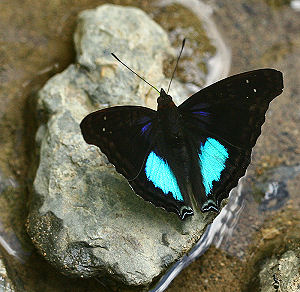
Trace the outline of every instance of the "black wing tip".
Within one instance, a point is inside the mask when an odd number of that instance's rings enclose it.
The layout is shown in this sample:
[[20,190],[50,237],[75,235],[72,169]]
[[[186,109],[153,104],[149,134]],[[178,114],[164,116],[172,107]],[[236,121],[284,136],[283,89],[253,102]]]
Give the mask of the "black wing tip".
[[91,144],[95,145],[95,139],[94,135],[95,135],[94,131],[92,131],[91,126],[91,114],[89,114],[82,120],[79,126],[80,126],[81,132],[84,139],[87,144]]
[[[250,75],[254,73],[256,73],[261,76],[262,76],[270,82],[273,86],[273,98],[279,95],[283,92],[284,85],[283,80],[283,73],[280,71],[276,69],[272,68],[260,68],[262,69],[258,69],[246,72],[241,74],[245,74],[245,76]],[[241,75],[239,74],[237,74],[236,76]]]
[[255,71],[259,72],[260,71],[264,73],[268,78],[268,76],[276,81],[280,81],[282,88],[284,87],[283,84],[283,73],[280,71],[276,69],[270,68],[261,68],[263,69],[259,69],[252,71],[248,72],[250,73],[251,72],[255,72]]
[[259,68],[261,69],[257,69],[250,71],[244,73],[247,73],[263,71],[268,72],[273,74],[273,73],[282,75],[282,72],[276,69],[272,68]]
[[283,77],[283,73],[280,71],[275,69],[267,68],[269,69],[265,69],[268,73],[266,77],[268,77],[272,80],[274,84],[274,88],[276,91],[276,96],[280,95],[283,91],[284,86]]
[[79,124],[81,131],[82,135],[85,141],[86,141],[87,132],[88,126],[88,117],[90,116],[86,116],[80,123],[80,126]]

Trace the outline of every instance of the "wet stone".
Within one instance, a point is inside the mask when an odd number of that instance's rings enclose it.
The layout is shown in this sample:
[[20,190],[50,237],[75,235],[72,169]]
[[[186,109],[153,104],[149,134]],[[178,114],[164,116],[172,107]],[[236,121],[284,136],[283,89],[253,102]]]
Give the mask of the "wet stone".
[[295,292],[299,292],[300,282],[300,276],[299,272],[300,268],[300,255],[299,251],[288,250],[279,258],[273,257],[265,261],[259,274],[260,282],[260,291],[271,292],[276,291]]
[[13,287],[12,283],[7,274],[7,272],[3,261],[1,257],[0,258],[0,292],[13,292],[16,290]]
[[[135,8],[107,5],[103,5],[94,10],[87,10],[80,14],[74,39],[77,56],[77,64],[70,65],[65,71],[53,77],[38,94],[37,103],[37,114],[39,126],[36,136],[36,144],[40,159],[33,187],[27,228],[31,239],[42,256],[65,275],[79,277],[98,277],[105,283],[113,282],[128,286],[146,287],[168,267],[189,250],[202,234],[207,224],[213,220],[212,215],[197,213],[183,222],[176,216],[143,200],[133,192],[124,178],[120,176],[97,147],[86,144],[82,137],[79,126],[80,121],[90,112],[108,106],[125,104],[155,106],[157,94],[146,84],[137,78],[113,59],[109,52],[113,52],[121,59],[155,85],[161,85],[166,88],[168,81],[162,73],[163,60],[175,54],[170,46],[167,34],[142,11]],[[187,97],[187,93],[179,83],[173,82],[171,96],[178,97]]]

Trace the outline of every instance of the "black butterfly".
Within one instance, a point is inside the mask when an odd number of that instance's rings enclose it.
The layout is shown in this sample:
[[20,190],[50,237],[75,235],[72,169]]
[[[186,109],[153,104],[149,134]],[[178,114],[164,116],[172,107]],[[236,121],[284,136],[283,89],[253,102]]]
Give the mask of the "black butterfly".
[[92,113],[85,117],[80,125],[83,136],[87,143],[98,146],[101,150],[115,166],[116,170],[126,178],[135,192],[146,200],[151,202],[156,206],[178,214],[181,219],[193,214],[193,208],[199,208],[202,212],[219,210],[222,199],[227,198],[231,189],[237,185],[239,179],[243,176],[250,161],[252,149],[261,132],[261,127],[265,119],[265,114],[271,101],[283,91],[283,80],[282,73],[273,69],[260,69],[231,76],[201,90],[193,95],[177,107],[170,96],[162,89],[157,100],[158,106],[157,111],[141,106],[119,106],[103,109]]

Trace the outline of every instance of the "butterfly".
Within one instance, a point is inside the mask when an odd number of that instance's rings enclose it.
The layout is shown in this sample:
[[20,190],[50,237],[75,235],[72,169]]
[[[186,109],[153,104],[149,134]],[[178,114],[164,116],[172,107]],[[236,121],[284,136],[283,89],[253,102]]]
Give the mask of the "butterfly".
[[274,98],[282,93],[283,87],[283,77],[281,72],[273,69],[261,69],[243,73],[226,78],[203,89],[193,95],[180,105],[176,106],[169,95],[161,88],[157,102],[157,111],[141,106],[118,106],[102,109],[85,116],[80,125],[83,137],[87,143],[98,146],[119,173],[126,178],[134,191],[145,200],[176,214],[182,219],[194,214],[194,209],[198,208],[203,212],[212,211],[219,212],[222,199],[228,197],[230,190],[235,187],[250,163],[251,152],[261,132],[261,127],[265,120],[265,115],[270,103]]

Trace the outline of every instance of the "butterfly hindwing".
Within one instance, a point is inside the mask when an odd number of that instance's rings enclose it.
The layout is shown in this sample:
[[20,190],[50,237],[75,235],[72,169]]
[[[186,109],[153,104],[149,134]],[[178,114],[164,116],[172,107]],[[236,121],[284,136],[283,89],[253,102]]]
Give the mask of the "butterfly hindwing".
[[[191,151],[195,153],[195,160],[191,179],[195,198],[200,204],[203,211],[218,209],[222,200],[227,197],[231,189],[237,185],[239,179],[244,175],[251,158],[251,150],[261,132],[261,127],[265,119],[265,114],[270,102],[281,93],[283,88],[282,73],[271,69],[261,69],[240,74],[227,78],[199,91],[178,107],[182,116],[184,127],[184,132],[187,133]],[[198,192],[199,179],[204,186],[205,192]]]
[[167,154],[166,146],[162,138],[161,133],[157,124],[157,115],[155,111],[144,107],[132,106],[118,106],[97,111],[88,115],[81,123],[80,127],[84,138],[87,143],[98,146],[108,159],[115,166],[117,171],[123,175],[128,181],[134,191],[146,200],[152,202],[155,206],[162,207],[169,211],[176,212],[182,219],[187,213],[192,214],[192,210],[184,200],[183,187],[178,181],[166,158]]
[[[237,148],[219,139],[207,136],[198,136],[195,134],[192,140],[190,138],[190,149],[193,149],[195,159],[193,163],[190,179],[192,184],[193,194],[199,206],[203,212],[212,210],[215,211],[219,211],[221,201],[228,196],[230,190],[236,186],[239,178],[243,176],[250,162],[251,154],[251,148],[245,149]],[[200,185],[204,185],[202,189],[200,189]]]
[[188,215],[192,215],[193,211],[184,185],[177,174],[171,166],[163,153],[166,145],[161,145],[159,139],[156,144],[147,155],[142,170],[136,178],[129,182],[133,189],[146,200],[151,202],[158,207],[162,207],[168,211],[176,213],[182,220]]

